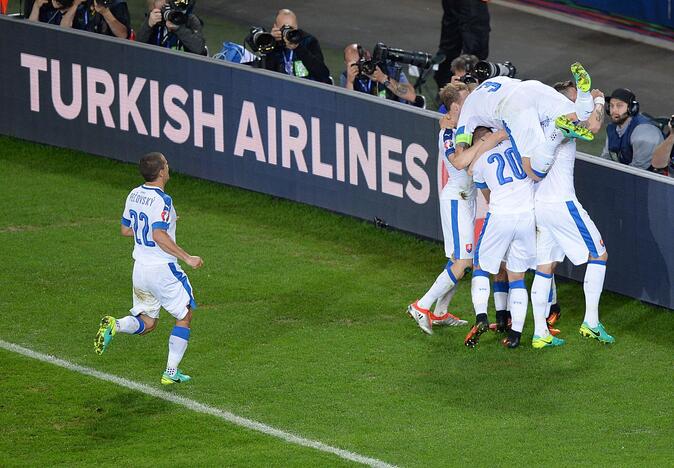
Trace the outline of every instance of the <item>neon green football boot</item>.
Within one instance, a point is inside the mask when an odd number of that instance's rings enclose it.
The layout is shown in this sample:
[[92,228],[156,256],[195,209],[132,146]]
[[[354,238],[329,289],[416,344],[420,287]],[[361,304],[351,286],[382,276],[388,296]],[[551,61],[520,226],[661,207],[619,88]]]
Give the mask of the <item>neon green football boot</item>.
[[556,337],[552,335],[547,336],[542,338],[534,335],[532,341],[532,347],[536,349],[540,349],[545,347],[549,347],[562,346],[565,344],[565,340]]
[[585,337],[593,338],[603,343],[609,344],[613,344],[615,342],[615,338],[607,333],[602,324],[598,323],[597,327],[592,328],[584,321],[579,330],[580,334]]
[[108,347],[116,333],[116,319],[111,316],[104,316],[101,320],[100,325],[95,338],[94,347],[96,354],[101,355]]
[[555,121],[556,127],[561,131],[563,135],[567,138],[573,139],[574,138],[585,141],[593,141],[594,135],[591,131],[584,127],[578,125],[565,116],[559,116]]
[[591,88],[591,78],[589,74],[579,62],[574,62],[570,68],[575,80],[577,89],[584,92],[589,92]]
[[181,383],[185,383],[191,381],[191,377],[188,375],[182,374],[180,370],[177,370],[174,376],[170,376],[167,372],[164,372],[161,378],[161,384],[166,385],[171,385]]

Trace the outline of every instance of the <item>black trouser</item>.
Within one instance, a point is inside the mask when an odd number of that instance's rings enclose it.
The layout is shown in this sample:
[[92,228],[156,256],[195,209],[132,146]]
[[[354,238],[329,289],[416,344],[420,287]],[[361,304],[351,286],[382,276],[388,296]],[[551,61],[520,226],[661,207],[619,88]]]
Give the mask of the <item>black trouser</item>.
[[489,23],[490,19],[487,4],[481,0],[442,0],[443,10],[442,26],[439,50],[445,54],[447,58],[439,67],[435,74],[435,80],[440,88],[450,81],[451,77],[450,65],[452,60],[463,53],[475,55],[481,60],[487,59],[489,51],[489,36],[490,28]]

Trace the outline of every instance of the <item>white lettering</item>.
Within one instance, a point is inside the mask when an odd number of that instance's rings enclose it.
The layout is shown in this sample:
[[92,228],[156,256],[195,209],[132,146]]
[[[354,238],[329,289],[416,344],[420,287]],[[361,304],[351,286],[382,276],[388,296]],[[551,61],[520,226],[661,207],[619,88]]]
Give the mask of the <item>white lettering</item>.
[[163,96],[163,105],[168,117],[177,123],[177,127],[173,126],[169,121],[166,121],[163,128],[163,133],[172,141],[178,144],[184,143],[189,139],[190,131],[190,121],[187,112],[174,101],[177,101],[183,105],[185,105],[189,97],[188,92],[182,87],[178,85],[172,84],[165,89]]
[[150,116],[151,136],[156,138],[160,138],[160,119],[159,90],[159,83],[154,80],[150,80]]
[[[291,168],[291,153],[293,153],[299,170],[306,173],[308,172],[303,153],[307,143],[307,129],[306,124],[300,114],[283,110],[281,112],[281,127],[282,165],[287,168]],[[297,128],[297,136],[291,136],[291,128]]]
[[193,96],[194,102],[193,106],[194,112],[194,138],[195,146],[203,148],[203,127],[210,127],[215,131],[214,143],[215,151],[224,152],[224,136],[223,103],[223,97],[218,94],[213,94],[213,106],[214,110],[212,114],[203,111],[202,98],[202,92],[199,90],[193,90]]
[[137,105],[137,101],[147,80],[143,78],[135,78],[131,89],[128,88],[128,75],[119,73],[119,109],[120,129],[124,131],[129,131],[129,116],[130,116],[139,134],[148,135],[147,130]]
[[[263,144],[255,107],[254,103],[249,101],[243,101],[243,102],[234,150],[234,155],[243,157],[245,151],[252,151],[255,155],[257,160],[261,162],[265,162],[265,156]],[[250,129],[250,137],[249,134],[249,127]]]
[[268,162],[273,165],[277,165],[277,147],[276,124],[276,108],[269,106],[271,107],[267,107],[267,126],[268,148]]
[[[100,109],[105,126],[111,128],[115,128],[113,117],[110,108],[114,101],[115,95],[115,91],[113,79],[107,71],[92,67],[87,67],[87,83],[88,115],[88,122],[92,124],[97,124],[97,109]],[[103,86],[103,91],[99,93],[97,88],[99,84]]]
[[398,139],[382,135],[380,139],[381,163],[381,180],[382,192],[399,198],[403,198],[403,188],[402,183],[391,181],[390,176],[392,174],[402,176],[402,162],[389,157],[390,153],[396,153],[402,155],[402,141]]
[[29,69],[30,97],[31,104],[30,105],[31,111],[40,112],[40,98],[39,75],[39,71],[47,71],[47,58],[24,53],[21,53],[21,66]]
[[70,105],[67,105],[63,102],[61,90],[60,61],[51,59],[51,87],[52,101],[54,108],[59,115],[65,119],[72,120],[79,116],[82,106],[82,93],[81,66],[78,64],[72,64],[72,100]]
[[340,123],[336,123],[335,127],[336,143],[336,170],[337,180],[344,182],[345,180],[345,163],[344,140],[344,125]]
[[[430,184],[428,175],[423,166],[426,162],[428,158],[428,154],[424,148],[418,144],[414,143],[408,146],[405,155],[405,165],[411,179],[406,183],[405,192],[411,200],[420,205],[426,203],[430,195]],[[413,179],[416,183],[417,187],[412,182]],[[418,160],[421,164],[416,164]]]
[[312,116],[311,121],[312,158],[312,174],[331,179],[333,178],[333,169],[331,165],[321,161],[320,132],[320,119]]
[[358,185],[358,166],[360,166],[365,177],[368,188],[372,190],[377,190],[376,157],[376,136],[374,132],[367,132],[368,149],[366,153],[357,128],[348,126],[349,142],[349,177],[351,185]]

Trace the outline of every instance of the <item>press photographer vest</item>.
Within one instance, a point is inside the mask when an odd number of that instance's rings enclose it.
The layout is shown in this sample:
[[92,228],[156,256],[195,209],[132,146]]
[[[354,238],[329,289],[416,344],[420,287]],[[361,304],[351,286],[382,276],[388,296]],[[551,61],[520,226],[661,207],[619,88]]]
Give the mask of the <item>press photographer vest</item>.
[[616,154],[620,163],[629,164],[633,161],[633,151],[631,143],[631,137],[632,133],[637,126],[641,124],[645,124],[654,125],[652,121],[641,114],[638,114],[632,118],[628,126],[621,137],[617,133],[618,126],[614,123],[607,125],[608,149],[611,154]]

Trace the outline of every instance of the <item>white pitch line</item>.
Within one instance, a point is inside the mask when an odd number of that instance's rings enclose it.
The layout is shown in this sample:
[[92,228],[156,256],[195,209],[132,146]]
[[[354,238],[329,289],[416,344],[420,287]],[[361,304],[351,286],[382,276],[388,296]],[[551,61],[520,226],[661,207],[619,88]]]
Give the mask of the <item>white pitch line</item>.
[[105,381],[148,395],[183,406],[193,411],[214,416],[236,425],[281,439],[290,443],[311,448],[320,451],[333,454],[341,458],[374,467],[389,468],[395,468],[395,466],[374,458],[367,457],[359,454],[325,444],[319,441],[308,439],[238,415],[177,395],[159,389],[87,367],[78,365],[62,359],[35,351],[0,339],[0,348],[31,358]]

